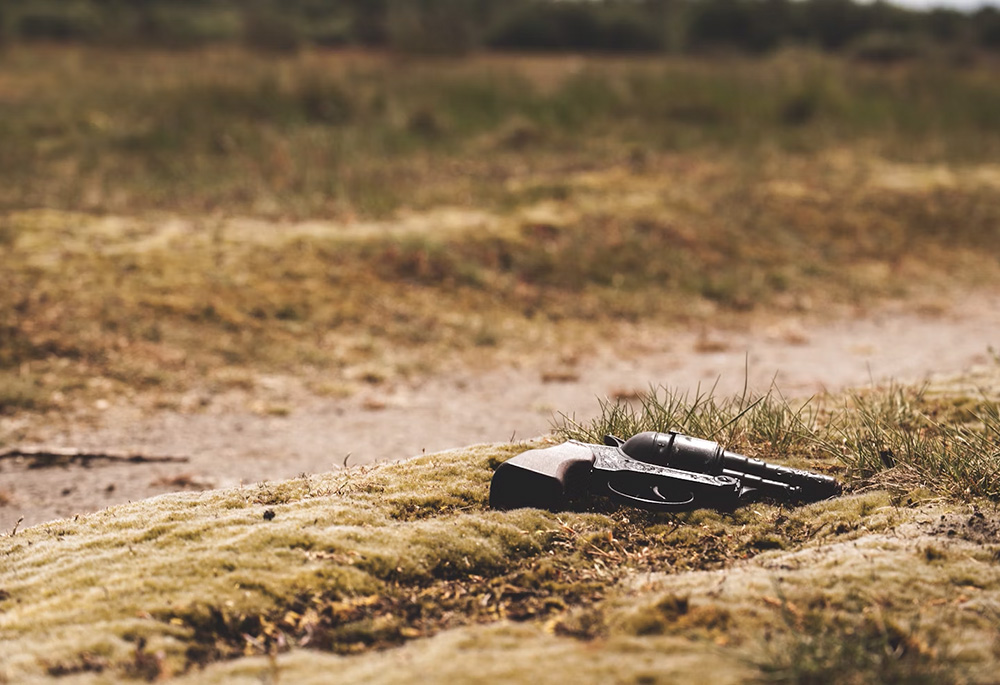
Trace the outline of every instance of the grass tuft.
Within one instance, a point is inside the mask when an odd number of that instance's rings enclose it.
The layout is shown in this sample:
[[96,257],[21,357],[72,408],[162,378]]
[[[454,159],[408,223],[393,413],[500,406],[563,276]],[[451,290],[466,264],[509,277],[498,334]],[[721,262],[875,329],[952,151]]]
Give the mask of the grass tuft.
[[[841,413],[826,448],[843,459],[857,480],[866,484],[903,490],[925,486],[952,497],[983,498],[1000,502],[1000,407],[996,401],[983,397],[972,412],[943,412],[927,394],[927,388],[907,388],[896,386],[883,391],[852,396],[852,410]],[[933,412],[944,413],[939,419],[934,418]]]
[[775,386],[765,395],[755,396],[746,393],[722,398],[716,397],[713,387],[706,391],[698,388],[693,394],[661,386],[639,395],[635,401],[605,400],[600,403],[600,414],[587,424],[580,424],[565,416],[555,427],[556,433],[565,438],[599,443],[606,433],[625,438],[644,431],[673,431],[714,440],[731,449],[757,457],[786,456],[791,453],[811,451],[818,426],[819,410],[811,400],[800,402],[788,401]]
[[795,403],[783,397],[776,388],[761,397],[739,396],[716,398],[712,391],[697,391],[692,395],[661,387],[640,395],[636,401],[610,400],[602,401],[600,415],[583,425],[565,416],[553,429],[560,437],[600,443],[604,434],[626,437],[649,430],[678,432],[716,440],[728,448],[761,459],[794,462],[827,470],[830,456],[846,468],[845,478],[853,489],[886,488],[902,495],[925,488],[949,498],[1000,501],[1000,404],[986,395],[969,403],[967,398],[930,393],[928,388],[896,386],[850,395],[842,408],[830,407],[830,397]]

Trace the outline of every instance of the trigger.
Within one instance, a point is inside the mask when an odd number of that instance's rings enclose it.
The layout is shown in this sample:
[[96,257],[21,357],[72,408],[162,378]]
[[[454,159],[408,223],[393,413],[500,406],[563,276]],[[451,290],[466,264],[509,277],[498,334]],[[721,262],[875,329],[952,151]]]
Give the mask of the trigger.
[[654,486],[652,490],[654,494],[662,499],[664,503],[673,506],[682,507],[692,505],[695,501],[695,497],[693,493],[689,491],[685,492],[686,498],[678,499],[672,496],[666,497],[659,486]]

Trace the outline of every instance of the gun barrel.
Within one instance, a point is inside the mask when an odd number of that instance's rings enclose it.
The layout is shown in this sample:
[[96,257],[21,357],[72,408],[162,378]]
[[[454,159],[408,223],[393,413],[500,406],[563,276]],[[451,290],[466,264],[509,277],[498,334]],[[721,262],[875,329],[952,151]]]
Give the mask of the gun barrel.
[[775,496],[809,500],[824,499],[838,494],[842,491],[839,482],[831,477],[799,469],[773,464],[725,450],[717,443],[709,440],[687,436],[672,431],[663,433],[648,431],[636,435],[623,442],[610,436],[606,440],[616,443],[623,452],[637,460],[683,470],[734,477],[742,481],[744,485]]
[[802,497],[806,499],[823,499],[839,494],[841,490],[840,483],[834,478],[804,470],[773,464],[727,451],[723,455],[723,472],[735,477],[750,476],[758,478],[763,481],[791,486],[800,489]]

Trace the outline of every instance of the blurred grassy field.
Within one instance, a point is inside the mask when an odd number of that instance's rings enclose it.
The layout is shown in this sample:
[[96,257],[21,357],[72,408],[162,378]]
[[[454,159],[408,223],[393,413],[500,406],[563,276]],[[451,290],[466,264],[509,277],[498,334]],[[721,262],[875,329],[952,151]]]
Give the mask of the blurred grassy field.
[[359,385],[435,370],[454,359],[497,359],[568,339],[579,345],[617,321],[724,322],[756,312],[805,313],[995,283],[1000,238],[1000,82],[990,61],[963,66],[925,60],[880,68],[796,50],[757,60],[480,56],[454,60],[315,50],[277,57],[228,48],[173,52],[12,44],[0,58],[0,260],[0,413],[65,406],[108,389],[162,399],[195,387],[253,389],[257,372],[309,377],[315,391],[346,395]]

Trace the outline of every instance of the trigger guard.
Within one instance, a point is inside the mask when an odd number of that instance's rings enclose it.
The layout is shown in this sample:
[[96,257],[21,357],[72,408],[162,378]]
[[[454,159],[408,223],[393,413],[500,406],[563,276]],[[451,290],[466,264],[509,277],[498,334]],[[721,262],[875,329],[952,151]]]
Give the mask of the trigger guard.
[[659,486],[653,486],[652,491],[661,499],[650,499],[620,490],[609,480],[607,487],[613,497],[623,503],[633,506],[639,506],[648,510],[657,511],[667,511],[671,512],[691,510],[697,508],[695,494],[689,490],[687,499],[674,501],[668,500],[660,491]]

